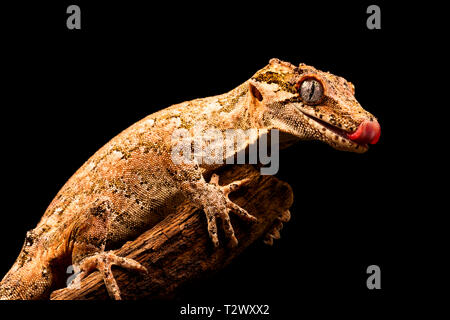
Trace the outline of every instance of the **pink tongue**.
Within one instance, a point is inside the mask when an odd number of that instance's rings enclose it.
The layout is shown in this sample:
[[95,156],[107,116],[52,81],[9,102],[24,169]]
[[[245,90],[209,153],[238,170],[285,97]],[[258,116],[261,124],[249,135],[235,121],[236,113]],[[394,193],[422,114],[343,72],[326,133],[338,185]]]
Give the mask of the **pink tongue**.
[[361,144],[376,144],[378,141],[381,133],[381,129],[379,124],[376,120],[374,121],[365,121],[360,124],[357,130],[353,133],[348,135],[348,138],[351,140]]

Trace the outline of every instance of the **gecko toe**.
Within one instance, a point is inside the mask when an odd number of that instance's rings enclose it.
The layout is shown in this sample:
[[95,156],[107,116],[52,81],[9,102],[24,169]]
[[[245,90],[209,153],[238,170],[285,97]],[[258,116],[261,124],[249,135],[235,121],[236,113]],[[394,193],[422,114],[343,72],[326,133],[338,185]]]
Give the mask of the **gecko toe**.
[[228,202],[227,200],[227,206],[230,210],[231,211],[244,220],[252,223],[257,222],[257,218],[254,216],[248,213],[247,210],[244,209],[238,205],[233,202],[229,200]]

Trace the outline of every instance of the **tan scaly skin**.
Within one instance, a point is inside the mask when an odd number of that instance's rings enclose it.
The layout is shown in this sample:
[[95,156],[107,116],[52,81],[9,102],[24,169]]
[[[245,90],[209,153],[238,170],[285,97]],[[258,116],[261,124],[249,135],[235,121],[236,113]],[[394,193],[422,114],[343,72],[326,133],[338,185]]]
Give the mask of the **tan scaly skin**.
[[[79,273],[78,280],[95,270],[99,270],[103,276],[110,296],[115,299],[120,299],[120,291],[111,272],[111,266],[116,265],[144,272],[145,268],[135,261],[117,256],[108,250],[119,247],[126,241],[134,238],[160,221],[187,197],[195,205],[203,209],[207,217],[209,234],[214,245],[218,246],[216,218],[220,216],[225,233],[231,246],[236,246],[237,242],[229,217],[229,211],[248,221],[255,221],[254,217],[228,199],[227,195],[246,181],[236,182],[228,186],[218,186],[218,176],[213,176],[209,184],[202,176],[221,165],[191,164],[175,164],[171,158],[171,137],[174,130],[184,128],[194,135],[199,135],[204,130],[212,128],[221,130],[258,128],[261,135],[273,128],[281,130],[285,147],[296,140],[320,140],[337,149],[361,153],[367,150],[367,142],[375,143],[379,135],[379,127],[374,116],[363,109],[355,99],[353,85],[342,78],[303,64],[296,66],[273,58],[269,64],[244,83],[226,94],[181,103],[152,114],[128,128],[110,141],[92,156],[65,184],[48,207],[37,227],[28,232],[24,245],[15,263],[0,284],[0,299],[47,299],[53,290],[63,287],[67,278],[66,267],[72,264]],[[242,148],[253,142],[248,140]]]

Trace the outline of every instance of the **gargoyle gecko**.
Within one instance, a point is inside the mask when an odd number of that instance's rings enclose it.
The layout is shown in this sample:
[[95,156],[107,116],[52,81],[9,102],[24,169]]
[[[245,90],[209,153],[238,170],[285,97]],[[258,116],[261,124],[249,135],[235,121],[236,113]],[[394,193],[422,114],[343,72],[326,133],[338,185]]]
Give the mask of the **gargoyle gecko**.
[[134,260],[117,256],[109,249],[117,247],[158,223],[182,201],[187,198],[196,206],[203,209],[207,217],[208,231],[214,245],[219,246],[216,219],[220,217],[224,233],[232,247],[238,244],[229,217],[230,211],[247,221],[256,220],[247,211],[230,201],[227,195],[246,181],[237,181],[225,186],[219,186],[217,176],[213,176],[210,182],[205,181],[204,173],[212,167],[206,164],[176,164],[171,158],[171,136],[175,129],[184,128],[192,132],[198,124],[205,130],[212,128],[223,130],[257,128],[261,132],[277,128],[282,134],[295,140],[320,140],[339,150],[363,153],[368,149],[367,144],[376,144],[380,135],[380,127],[375,117],[363,109],[354,97],[354,86],[345,79],[304,64],[297,66],[272,58],[268,64],[240,86],[222,95],[198,99],[174,105],[150,115],[123,131],[94,154],[65,184],[48,207],[38,225],[27,233],[24,245],[15,263],[0,284],[0,299],[46,299],[53,290],[63,287],[66,279],[65,268],[73,263],[79,280],[94,270],[99,270],[103,277],[107,290],[112,298],[120,299],[120,291],[111,271],[111,265],[147,272],[145,268]]

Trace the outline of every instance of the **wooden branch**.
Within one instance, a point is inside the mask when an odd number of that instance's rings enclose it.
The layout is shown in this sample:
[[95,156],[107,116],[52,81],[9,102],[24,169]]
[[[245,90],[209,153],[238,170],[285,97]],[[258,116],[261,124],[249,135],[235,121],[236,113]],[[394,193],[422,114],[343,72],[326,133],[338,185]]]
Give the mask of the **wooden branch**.
[[[293,200],[293,195],[289,185],[272,176],[259,176],[259,170],[249,165],[226,167],[218,173],[221,185],[250,176],[252,182],[230,195],[230,199],[258,218],[258,222],[249,224],[232,215],[232,221],[239,244],[237,248],[231,249],[227,248],[226,239],[219,233],[221,244],[220,248],[214,249],[207,233],[206,220],[204,213],[194,208],[187,202],[183,203],[176,211],[154,227],[131,242],[127,242],[122,248],[116,251],[118,255],[134,259],[143,264],[149,271],[148,276],[138,274],[118,268],[114,268],[114,274],[121,291],[122,299],[147,299],[172,297],[176,289],[186,283],[212,273],[224,267],[251,244],[272,229],[275,239],[282,221],[288,220],[290,207]],[[82,281],[80,289],[62,289],[53,293],[51,299],[55,300],[102,299],[109,299],[102,278],[98,272],[94,272]],[[271,242],[272,237],[268,237],[266,242]]]

